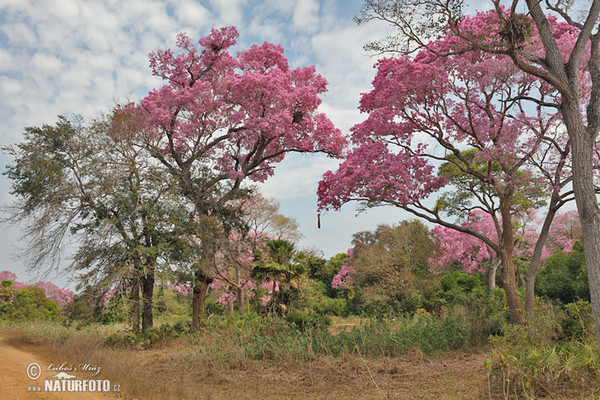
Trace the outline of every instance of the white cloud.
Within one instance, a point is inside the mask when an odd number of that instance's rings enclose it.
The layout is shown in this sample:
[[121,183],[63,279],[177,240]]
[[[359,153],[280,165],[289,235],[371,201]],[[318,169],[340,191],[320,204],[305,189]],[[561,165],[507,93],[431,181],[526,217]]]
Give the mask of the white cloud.
[[239,26],[243,24],[245,18],[242,7],[246,1],[244,0],[210,0],[210,2],[217,13],[217,17],[214,26],[223,26],[230,25]]
[[56,76],[60,73],[64,66],[62,62],[59,58],[54,55],[44,53],[40,52],[36,52],[34,56],[30,59],[30,67],[36,71],[44,75],[49,75]]
[[175,12],[176,17],[181,23],[188,24],[192,26],[204,26],[210,23],[211,16],[210,11],[197,2],[192,0],[187,0],[183,1],[174,2]]
[[2,101],[10,105],[11,103],[11,99],[15,98],[22,90],[22,85],[18,80],[12,79],[5,77],[0,76],[0,90],[3,94],[0,101]]
[[302,32],[312,33],[318,31],[320,27],[319,18],[319,3],[315,0],[299,0],[296,4],[292,21],[295,30]]
[[276,167],[274,176],[265,182],[259,185],[261,192],[270,197],[274,197],[280,200],[296,198],[306,198],[306,196],[313,196],[316,192],[318,182],[326,171],[337,167],[339,160],[332,159],[320,154],[290,154],[279,164]]
[[14,22],[12,23],[7,21],[1,28],[5,35],[8,37],[11,47],[13,46],[18,49],[19,48],[34,48],[39,45],[39,41],[37,36],[28,23],[22,22]]

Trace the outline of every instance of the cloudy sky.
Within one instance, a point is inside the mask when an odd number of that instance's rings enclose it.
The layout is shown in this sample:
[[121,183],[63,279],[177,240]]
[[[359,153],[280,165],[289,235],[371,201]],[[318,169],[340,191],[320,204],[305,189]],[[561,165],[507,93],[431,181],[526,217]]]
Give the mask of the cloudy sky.
[[[361,0],[18,0],[0,0],[0,146],[20,142],[24,127],[55,123],[58,115],[80,114],[88,118],[108,110],[116,101],[137,100],[162,83],[151,76],[148,66],[148,52],[173,47],[177,33],[186,32],[192,39],[202,37],[212,28],[235,24],[240,34],[237,50],[265,41],[283,45],[291,67],[313,65],[329,81],[329,92],[324,96],[321,109],[344,132],[364,118],[357,110],[360,93],[368,91],[374,74],[373,65],[376,60],[365,53],[361,47],[368,41],[384,37],[389,33],[388,26],[373,24],[357,28],[352,19],[361,9]],[[410,217],[391,207],[376,209],[357,216],[354,206],[347,206],[339,213],[330,212],[322,217],[322,228],[318,230],[316,224],[316,190],[318,181],[324,172],[337,166],[337,161],[314,155],[294,155],[278,165],[276,175],[262,187],[263,192],[279,201],[283,213],[298,220],[305,237],[299,246],[318,249],[328,257],[347,250],[353,233],[363,230],[371,230],[381,223],[394,223]],[[36,281],[40,275],[25,272],[23,262],[11,256],[20,242],[18,229],[0,228],[0,271],[7,269],[16,273],[21,281]],[[11,204],[10,183],[3,175],[0,179],[0,205]],[[56,284],[66,285],[69,278],[63,271],[49,276]],[[11,158],[0,153],[0,168],[4,171]]]

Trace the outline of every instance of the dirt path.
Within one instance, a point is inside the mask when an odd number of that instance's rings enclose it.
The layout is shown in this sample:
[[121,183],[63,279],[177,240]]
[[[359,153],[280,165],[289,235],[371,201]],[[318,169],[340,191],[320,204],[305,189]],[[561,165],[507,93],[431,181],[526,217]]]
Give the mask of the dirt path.
[[[44,389],[46,378],[55,382],[56,378],[50,378],[58,374],[60,370],[46,370],[54,363],[57,368],[62,364],[54,360],[49,360],[15,347],[10,342],[10,338],[0,335],[0,399],[7,400],[33,399],[38,400],[54,400],[71,399],[94,400],[103,400],[115,398],[101,393],[84,391],[75,393],[61,392],[33,391],[34,388]],[[94,378],[88,373],[82,373],[78,371],[66,371],[72,375],[79,375],[72,379],[82,380],[89,379],[102,379],[100,375]],[[53,383],[53,385],[62,385],[62,383]],[[72,386],[79,385],[72,381]],[[28,375],[33,377],[38,379],[30,379]],[[86,369],[82,365],[79,369]],[[73,370],[79,367],[74,366]]]

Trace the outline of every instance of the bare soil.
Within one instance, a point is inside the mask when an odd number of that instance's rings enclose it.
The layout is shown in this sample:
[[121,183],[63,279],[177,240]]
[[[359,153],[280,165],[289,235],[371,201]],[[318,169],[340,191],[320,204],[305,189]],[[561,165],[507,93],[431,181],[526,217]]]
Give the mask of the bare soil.
[[[141,399],[328,399],[430,399],[442,400],[479,399],[487,398],[487,374],[483,363],[491,354],[485,350],[474,354],[455,352],[429,358],[418,351],[403,357],[380,359],[365,359],[359,356],[347,356],[321,359],[308,362],[273,362],[243,361],[236,363],[227,361],[211,362],[190,359],[189,345],[183,342],[172,342],[165,346],[148,350],[109,350],[91,343],[86,350],[86,343],[67,343],[61,347],[49,348],[5,333],[0,339],[0,399],[107,399],[114,398]],[[43,366],[50,363],[59,364],[65,361],[72,364],[87,363],[99,365],[102,369],[101,378],[121,385],[122,392],[108,396],[91,393],[79,393],[69,398],[64,394],[52,397],[53,393],[27,392],[27,387],[32,384],[26,373],[27,364],[37,360]]]
[[[7,336],[0,336],[0,399],[7,400],[33,399],[40,400],[80,399],[85,400],[104,400],[112,398],[101,393],[91,392],[66,393],[31,391],[36,388],[44,389],[44,380],[58,374],[58,370],[46,370],[53,362],[34,348],[15,347],[12,343],[18,338]],[[69,375],[75,375],[77,379],[103,379],[102,377],[92,378],[89,372],[77,372],[69,371]],[[35,377],[40,374],[37,379],[28,378],[28,367],[30,376]],[[36,370],[37,366],[31,363],[37,363],[41,368]]]

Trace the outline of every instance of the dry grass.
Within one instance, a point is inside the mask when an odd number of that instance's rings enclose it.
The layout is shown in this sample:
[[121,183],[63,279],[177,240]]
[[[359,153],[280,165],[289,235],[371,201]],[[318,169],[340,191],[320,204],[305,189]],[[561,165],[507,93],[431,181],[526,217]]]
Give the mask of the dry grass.
[[283,398],[308,399],[468,399],[483,398],[487,384],[486,372],[482,362],[490,355],[486,353],[472,354],[454,352],[436,357],[427,357],[417,350],[403,357],[376,359],[364,358],[360,355],[344,355],[337,357],[320,357],[313,361],[301,361],[287,360],[267,362],[244,359],[216,361],[194,357],[196,344],[191,344],[185,339],[175,340],[149,350],[117,350],[105,348],[101,343],[101,337],[76,331],[63,341],[43,341],[38,338],[14,335],[10,342],[51,360],[63,360],[76,363],[83,362],[96,364],[102,367],[102,377],[122,385],[122,397],[130,399],[279,399]]

